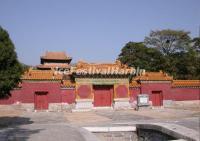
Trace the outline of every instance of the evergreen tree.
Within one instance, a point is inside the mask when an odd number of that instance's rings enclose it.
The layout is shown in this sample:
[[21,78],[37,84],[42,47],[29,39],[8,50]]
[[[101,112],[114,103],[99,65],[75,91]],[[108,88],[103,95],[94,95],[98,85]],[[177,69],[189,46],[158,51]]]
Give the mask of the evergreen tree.
[[11,40],[7,31],[0,27],[0,97],[8,96],[10,94],[10,90],[17,86],[21,76],[22,72],[22,67],[17,58],[17,54],[16,54],[14,45]]

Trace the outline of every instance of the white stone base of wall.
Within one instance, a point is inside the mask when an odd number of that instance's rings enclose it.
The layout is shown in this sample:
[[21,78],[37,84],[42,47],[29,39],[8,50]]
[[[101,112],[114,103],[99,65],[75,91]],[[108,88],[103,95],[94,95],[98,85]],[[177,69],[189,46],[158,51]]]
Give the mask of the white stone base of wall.
[[181,101],[172,101],[172,100],[166,104],[166,102],[164,102],[165,101],[167,100],[165,100],[163,102],[164,107],[169,108],[176,108],[180,109],[178,108],[182,109],[186,108],[184,109],[196,108],[200,109],[200,100],[195,100]]
[[17,102],[13,104],[12,103],[12,107],[15,109],[29,111],[34,111],[34,103],[23,103]]
[[114,105],[113,103],[114,109],[131,109],[132,107],[130,101],[129,103],[129,98],[117,98],[115,99],[114,100]]
[[61,111],[65,111],[70,112],[74,106],[73,104],[63,103],[49,103],[49,106],[48,111],[57,111],[57,112]]
[[[71,112],[71,110],[75,107],[74,104],[62,103],[49,103],[48,108],[49,109],[43,111],[54,111],[56,112],[61,111]],[[38,111],[42,111],[40,110],[35,110],[34,103],[23,103],[17,102],[11,105],[10,106],[14,109],[28,111],[32,112],[35,111],[35,112]]]
[[91,99],[77,99],[76,101],[75,110],[83,110],[92,109],[93,107],[93,100]]
[[7,105],[0,105],[0,108],[3,109],[20,110],[25,111],[32,111],[30,112],[34,111],[34,104],[32,103],[22,103],[18,102],[13,104]]
[[34,109],[34,104],[32,103],[22,103],[21,105],[24,110],[29,111],[33,111]]
[[62,108],[60,107],[62,107],[61,104],[62,103],[49,103],[48,110],[51,111],[61,111]]
[[163,106],[166,107],[172,106],[174,103],[174,101],[172,100],[163,100]]
[[112,111],[113,107],[109,107],[105,106],[107,107],[101,106],[103,107],[93,107],[93,110],[110,110],[111,109]]

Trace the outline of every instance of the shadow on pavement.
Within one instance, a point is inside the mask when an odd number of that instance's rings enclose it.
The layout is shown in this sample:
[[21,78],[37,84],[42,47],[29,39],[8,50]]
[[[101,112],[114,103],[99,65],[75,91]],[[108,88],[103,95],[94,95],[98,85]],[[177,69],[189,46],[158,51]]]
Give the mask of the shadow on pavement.
[[22,126],[25,125],[31,124],[34,122],[29,119],[31,118],[19,117],[0,117],[0,141],[24,141],[28,140],[31,134],[35,134],[40,132],[42,130],[40,129],[35,130],[29,129],[27,129]]

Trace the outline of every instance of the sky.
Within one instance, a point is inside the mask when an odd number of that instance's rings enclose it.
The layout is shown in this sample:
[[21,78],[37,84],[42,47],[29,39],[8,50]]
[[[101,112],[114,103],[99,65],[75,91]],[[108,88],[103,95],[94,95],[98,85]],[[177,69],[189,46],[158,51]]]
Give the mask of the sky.
[[191,37],[195,37],[199,35],[200,17],[200,0],[0,0],[0,26],[7,30],[14,44],[20,61],[29,65],[36,65],[40,63],[40,56],[44,54],[47,51],[64,51],[73,58],[74,63],[79,60],[83,60],[89,62],[96,62],[100,63],[107,62],[112,62],[116,60],[123,46],[130,41],[139,42],[144,40],[145,36],[148,36],[151,30],[156,30],[169,29],[191,31]]

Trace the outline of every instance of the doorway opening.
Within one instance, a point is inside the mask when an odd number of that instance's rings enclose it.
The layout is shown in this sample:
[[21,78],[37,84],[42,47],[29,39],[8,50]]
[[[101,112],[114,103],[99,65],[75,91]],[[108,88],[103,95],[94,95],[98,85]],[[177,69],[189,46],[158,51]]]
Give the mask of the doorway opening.
[[36,91],[35,93],[34,104],[35,110],[47,110],[48,108],[48,97],[47,96],[48,92],[46,91]]
[[112,106],[113,98],[113,85],[93,85],[94,97],[94,107],[110,107]]
[[162,106],[163,104],[163,96],[162,91],[152,91],[151,97],[152,105],[155,106]]

